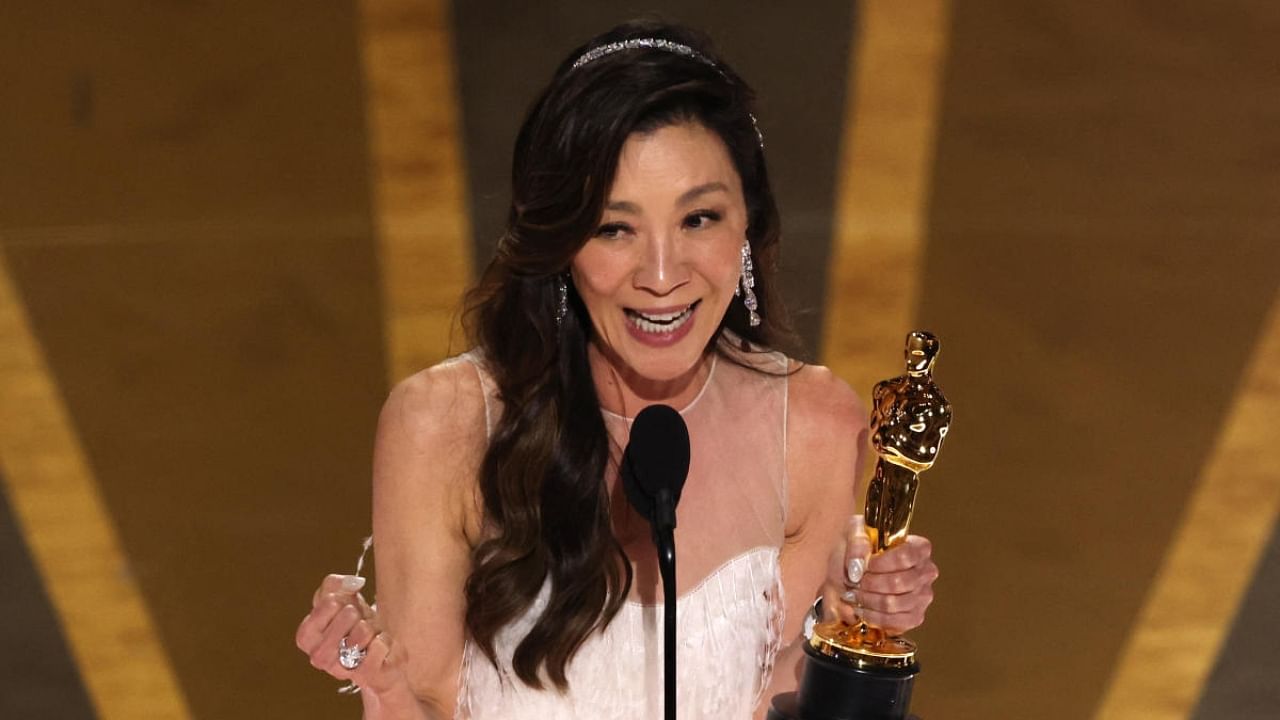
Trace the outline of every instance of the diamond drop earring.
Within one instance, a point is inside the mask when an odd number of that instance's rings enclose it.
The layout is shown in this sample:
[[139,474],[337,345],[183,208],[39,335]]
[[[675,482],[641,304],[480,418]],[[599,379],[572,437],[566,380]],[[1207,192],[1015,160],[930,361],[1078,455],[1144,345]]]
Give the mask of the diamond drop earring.
[[568,288],[565,276],[563,273],[556,276],[555,281],[558,301],[556,309],[555,320],[558,328],[561,326],[568,312]]
[[741,250],[741,273],[739,286],[735,288],[735,296],[743,297],[743,302],[749,313],[748,318],[750,327],[760,326],[761,321],[758,311],[758,302],[753,289],[755,284],[753,272],[753,264],[749,242],[745,238]]

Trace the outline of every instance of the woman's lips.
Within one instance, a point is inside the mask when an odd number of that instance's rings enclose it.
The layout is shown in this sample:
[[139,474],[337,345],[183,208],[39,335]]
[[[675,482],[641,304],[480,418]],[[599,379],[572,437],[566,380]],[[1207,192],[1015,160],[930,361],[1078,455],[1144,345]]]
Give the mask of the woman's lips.
[[701,301],[696,301],[690,305],[665,308],[638,310],[626,309],[627,328],[632,337],[645,344],[656,347],[668,346],[677,342],[688,334],[692,327],[694,316]]

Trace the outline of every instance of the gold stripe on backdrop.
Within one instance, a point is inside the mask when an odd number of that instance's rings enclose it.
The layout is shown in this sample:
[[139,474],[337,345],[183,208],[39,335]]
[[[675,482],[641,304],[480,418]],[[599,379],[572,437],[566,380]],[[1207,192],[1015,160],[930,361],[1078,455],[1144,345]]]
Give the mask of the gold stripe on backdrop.
[[470,227],[466,206],[448,3],[443,0],[361,0],[360,5],[367,120],[371,141],[373,200],[379,244],[388,377],[393,383],[461,348],[455,322],[460,296],[470,281]]
[[184,719],[191,715],[145,602],[129,573],[128,562],[55,382],[34,337],[3,257],[0,253],[0,465],[14,513],[41,576],[99,719],[130,720],[135,718]]
[[1263,325],[1248,368],[1164,560],[1118,660],[1096,718],[1102,720],[1139,718],[1166,719],[1191,717],[1219,654],[1230,649],[1222,647],[1264,550],[1274,531],[1280,504],[1280,484],[1275,476],[1280,464],[1280,445],[1276,441],[1276,429],[1280,427],[1280,298],[1278,294]]
[[884,374],[885,353],[896,353],[915,318],[931,169],[936,134],[938,101],[949,31],[949,3],[945,0],[864,0],[856,13],[858,34],[849,78],[837,195],[837,211],[823,332],[824,362],[866,398],[873,383]]

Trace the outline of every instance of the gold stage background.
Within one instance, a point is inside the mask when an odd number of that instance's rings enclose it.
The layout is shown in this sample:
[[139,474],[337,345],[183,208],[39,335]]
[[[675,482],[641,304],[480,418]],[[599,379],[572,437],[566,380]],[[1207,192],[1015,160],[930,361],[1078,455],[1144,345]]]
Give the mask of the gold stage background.
[[653,10],[706,27],[762,96],[760,114],[786,225],[785,281],[811,349],[865,394],[874,379],[897,371],[904,331],[927,326],[945,341],[938,376],[958,411],[945,460],[926,477],[916,529],[934,539],[942,575],[927,627],[915,708],[924,718],[1267,718],[1280,710],[1280,542],[1275,531],[1280,494],[1280,92],[1280,6],[1269,0],[1134,2],[883,0],[807,2],[503,3],[423,0],[56,3],[0,2],[0,579],[0,718],[342,718],[359,711],[292,648],[293,631],[321,574],[349,568],[368,522],[368,463],[376,412],[391,382],[462,347],[448,326],[459,293],[491,248],[502,216],[509,149],[519,117],[564,50],[637,11]]

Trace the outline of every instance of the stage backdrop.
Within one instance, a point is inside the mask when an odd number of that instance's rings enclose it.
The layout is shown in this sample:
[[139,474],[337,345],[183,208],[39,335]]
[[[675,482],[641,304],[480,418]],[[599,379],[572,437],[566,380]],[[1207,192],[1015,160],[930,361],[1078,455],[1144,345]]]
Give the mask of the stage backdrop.
[[937,376],[956,408],[953,436],[938,466],[924,477],[914,530],[933,538],[942,574],[925,628],[915,710],[925,718],[1263,718],[1280,708],[1280,538],[1277,533],[1280,402],[1280,96],[1275,93],[1280,6],[1266,0],[1082,3],[1002,0],[817,2],[564,2],[532,4],[398,0],[187,3],[133,2],[95,8],[15,0],[0,4],[0,426],[0,638],[0,716],[7,718],[347,718],[360,711],[293,648],[293,633],[322,574],[350,570],[369,523],[369,454],[378,406],[395,381],[467,346],[453,324],[459,295],[491,253],[505,215],[509,153],[519,119],[564,52],[612,24],[648,10],[704,27],[759,94],[759,117],[784,221],[783,285],[812,360],[830,365],[866,396],[873,380],[898,372],[904,332],[928,327],[944,340]]

